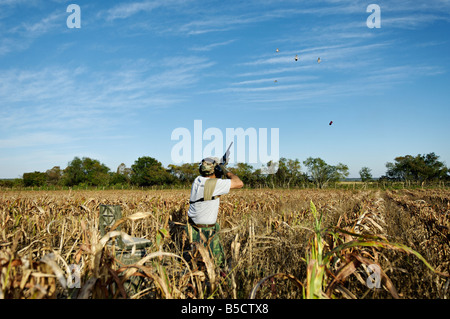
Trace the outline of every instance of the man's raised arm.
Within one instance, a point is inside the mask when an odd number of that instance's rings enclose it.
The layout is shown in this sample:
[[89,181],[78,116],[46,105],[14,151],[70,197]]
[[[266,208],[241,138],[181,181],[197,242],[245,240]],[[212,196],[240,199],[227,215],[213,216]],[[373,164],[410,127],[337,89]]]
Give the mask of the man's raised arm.
[[236,175],[229,171],[226,173],[226,177],[231,180],[231,184],[230,189],[238,189],[243,187],[244,185],[244,184],[240,178]]

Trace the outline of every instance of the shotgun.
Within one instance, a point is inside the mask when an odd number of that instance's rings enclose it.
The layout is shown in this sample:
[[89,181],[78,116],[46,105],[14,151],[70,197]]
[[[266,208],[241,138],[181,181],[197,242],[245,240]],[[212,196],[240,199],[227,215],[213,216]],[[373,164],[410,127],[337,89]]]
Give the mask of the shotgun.
[[227,150],[221,159],[221,162],[215,168],[215,174],[217,178],[220,178],[227,173],[226,166],[228,164],[230,153],[230,149],[233,143],[234,142],[231,142]]

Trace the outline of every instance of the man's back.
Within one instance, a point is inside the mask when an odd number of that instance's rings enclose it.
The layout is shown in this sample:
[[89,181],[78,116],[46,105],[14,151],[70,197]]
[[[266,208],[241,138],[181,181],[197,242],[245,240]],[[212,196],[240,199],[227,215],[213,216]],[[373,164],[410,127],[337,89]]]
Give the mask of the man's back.
[[218,196],[226,194],[230,191],[231,183],[231,179],[216,179],[215,185],[213,185],[214,189],[211,193],[213,199],[209,200],[203,200],[205,195],[205,185],[207,180],[211,179],[207,177],[198,176],[194,181],[192,185],[190,199],[191,204],[188,211],[188,215],[195,224],[216,224],[220,201]]

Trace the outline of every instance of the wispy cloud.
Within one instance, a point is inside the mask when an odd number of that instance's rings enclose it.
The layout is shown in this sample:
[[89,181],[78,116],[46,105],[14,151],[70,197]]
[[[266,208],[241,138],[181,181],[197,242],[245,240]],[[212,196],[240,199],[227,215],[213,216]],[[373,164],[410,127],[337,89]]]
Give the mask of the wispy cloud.
[[4,37],[5,38],[0,38],[0,56],[1,56],[14,52],[22,51],[28,48],[31,42],[32,41],[26,40],[17,39],[9,37],[8,38]]
[[[446,72],[434,66],[421,66],[415,67],[408,65],[402,65],[400,66],[389,66],[354,74],[350,76],[341,77],[337,82],[326,78],[323,73],[319,73],[315,76],[300,78],[292,77],[280,78],[275,85],[270,79],[263,79],[244,81],[232,84],[228,87],[218,90],[218,92],[226,94],[231,98],[242,101],[259,105],[264,104],[275,104],[278,106],[283,102],[308,103],[315,104],[335,102],[339,98],[351,96],[354,97],[363,95],[369,92],[387,92],[393,89],[398,85],[404,83],[414,82],[419,78],[439,75]],[[246,84],[253,85],[247,87]],[[353,67],[349,65],[348,68]]]
[[194,47],[190,48],[190,50],[195,51],[210,51],[215,48],[225,46],[234,42],[236,41],[234,40],[229,40],[227,41],[212,43],[207,45]]
[[424,26],[429,25],[437,21],[441,21],[450,22],[450,15],[426,14],[419,13],[417,14],[411,14],[400,16],[388,17],[384,17],[381,21],[383,28],[391,28],[412,29],[423,28]]
[[65,136],[59,133],[38,132],[34,133],[30,133],[22,135],[5,138],[0,139],[0,149],[11,148],[33,147],[38,146],[45,146],[59,144],[64,144],[73,141],[72,137]]
[[31,5],[29,4],[34,4],[34,5],[39,1],[37,0],[0,0],[0,6],[15,6],[24,4]]
[[27,21],[13,26],[3,25],[3,32],[0,36],[0,57],[12,53],[25,51],[33,44],[35,40],[44,35],[57,30],[64,30],[65,24],[65,19],[64,10],[56,11],[42,18],[40,18],[36,21]]
[[[314,80],[318,78],[318,76],[308,75],[305,75],[301,76],[286,76],[276,77],[277,81],[286,83],[299,82],[306,81],[310,81]],[[231,83],[231,86],[245,86],[259,84],[263,83],[265,84],[270,83],[274,83],[274,79],[272,76],[271,78],[267,78],[252,80],[241,81],[233,83]]]
[[18,34],[24,37],[31,38],[35,38],[47,33],[58,28],[59,29],[64,29],[67,16],[66,15],[65,10],[60,10],[54,12],[43,18],[42,18],[35,22],[24,22],[10,29],[9,32],[11,34]]
[[77,75],[77,70],[73,71],[68,69],[47,67],[36,71],[12,69],[8,70],[3,70],[0,75],[0,98],[4,104],[26,101],[46,101],[50,99],[62,99],[73,89],[75,84],[73,75]]
[[101,16],[106,16],[106,21],[113,21],[119,19],[126,19],[131,17],[142,12],[150,12],[158,8],[174,6],[185,5],[187,1],[179,0],[146,0],[148,1],[143,1],[127,3],[123,3],[115,6],[98,15]]
[[442,69],[435,66],[419,65],[412,66],[410,65],[400,65],[398,66],[391,66],[382,68],[378,70],[374,70],[366,76],[366,81],[370,81],[374,83],[401,82],[412,82],[420,77],[427,77],[439,75],[447,73]]
[[[120,117],[133,117],[137,110],[165,108],[185,100],[189,88],[196,84],[199,78],[198,73],[210,67],[215,64],[205,58],[189,57],[168,57],[157,62],[143,60],[132,63],[125,62],[117,68],[106,71],[93,70],[81,66],[73,69],[61,66],[48,67],[32,70],[23,70],[13,69],[0,71],[0,98],[2,122],[2,129],[13,128],[25,130],[34,129],[60,129],[67,126],[73,129],[80,129],[94,126],[99,129],[111,127],[120,121]],[[183,63],[181,67],[172,61],[182,59]],[[117,120],[111,119],[113,114]]]
[[[322,61],[333,61],[333,67],[339,67],[338,62],[344,62],[351,58],[354,61],[359,59],[358,57],[365,54],[370,53],[374,50],[386,47],[390,44],[389,42],[369,44],[360,43],[356,41],[341,44],[311,47],[297,50],[290,50],[286,52],[281,52],[276,54],[266,55],[251,61],[244,62],[240,65],[250,67],[262,67],[280,66],[280,69],[260,69],[255,73],[243,73],[246,75],[264,74],[297,71],[301,69],[308,69],[316,66],[318,57],[320,57]],[[294,57],[298,54],[298,62],[294,62]]]
[[203,19],[193,20],[180,26],[177,31],[189,35],[198,35],[213,32],[221,32],[241,28],[244,26],[263,22],[288,16],[295,14],[295,10],[275,10],[268,12],[259,12],[244,14],[220,14],[214,13]]
[[142,2],[137,2],[122,4],[117,5],[106,12],[106,20],[110,21],[118,19],[125,19],[130,17],[140,12],[148,12],[153,10],[163,5],[164,1],[144,1]]
[[[357,96],[369,91],[389,90],[395,85],[416,80],[421,77],[439,75],[446,71],[438,67],[425,63],[420,66],[412,66],[407,64],[397,65],[395,61],[384,61],[385,52],[394,44],[390,41],[386,41],[375,43],[369,43],[359,40],[311,47],[296,51],[292,49],[264,55],[257,59],[238,64],[241,70],[235,77],[238,81],[233,81],[223,88],[217,90],[217,93],[225,94],[229,97],[243,102],[259,104],[278,104],[284,102],[321,103],[342,97]],[[294,63],[294,56],[298,53],[299,60]],[[318,56],[323,60],[320,66],[317,62]],[[340,79],[337,83],[336,78]]]
[[[219,32],[227,32],[270,21],[279,21],[296,17],[300,19],[321,18],[317,22],[325,26],[328,20],[333,21],[333,25],[328,26],[334,33],[346,38],[369,37],[374,35],[357,31],[365,26],[365,18],[369,15],[366,11],[368,1],[336,1],[330,0],[313,3],[306,1],[264,1],[264,5],[259,1],[252,1],[240,3],[233,3],[233,5],[218,4],[214,6],[203,6],[199,3],[194,1],[170,0],[147,0],[119,4],[100,12],[97,16],[110,22],[127,19],[134,17],[133,23],[127,23],[126,28],[139,32],[143,30],[150,30],[157,33],[192,36],[197,36]],[[444,9],[450,5],[442,0],[432,0],[426,5],[420,5],[410,0],[406,1],[386,2],[380,0],[382,9],[382,17],[387,26],[405,28],[412,28],[424,23],[428,23],[441,19],[446,19],[445,16],[450,10]],[[174,15],[152,16],[136,17],[139,13],[154,13],[156,10],[170,8]],[[327,18],[334,16],[339,17],[341,22],[336,23],[335,19]],[[442,2],[444,14],[438,9]],[[203,50],[211,50],[206,45]],[[308,26],[312,31],[315,27]]]

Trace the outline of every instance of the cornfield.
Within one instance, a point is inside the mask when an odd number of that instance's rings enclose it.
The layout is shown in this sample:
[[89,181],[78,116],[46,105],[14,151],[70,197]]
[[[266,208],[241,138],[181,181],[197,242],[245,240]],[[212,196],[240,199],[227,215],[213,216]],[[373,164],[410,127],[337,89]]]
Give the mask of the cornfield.
[[[226,256],[226,266],[222,268],[216,266],[207,249],[198,245],[189,245],[184,231],[189,203],[189,190],[27,191],[7,191],[0,194],[0,299],[132,298],[137,299],[219,299],[272,298],[295,299],[303,298],[370,299],[401,298],[409,299],[422,298],[433,299],[449,297],[450,247],[450,191],[442,189],[394,190],[309,190],[241,189],[222,196],[218,222],[221,227],[220,235]],[[115,252],[114,240],[122,236],[142,237],[151,241],[143,257],[132,263],[124,263]],[[99,231],[99,205],[121,205],[123,214],[120,231],[112,230],[102,237]]]

